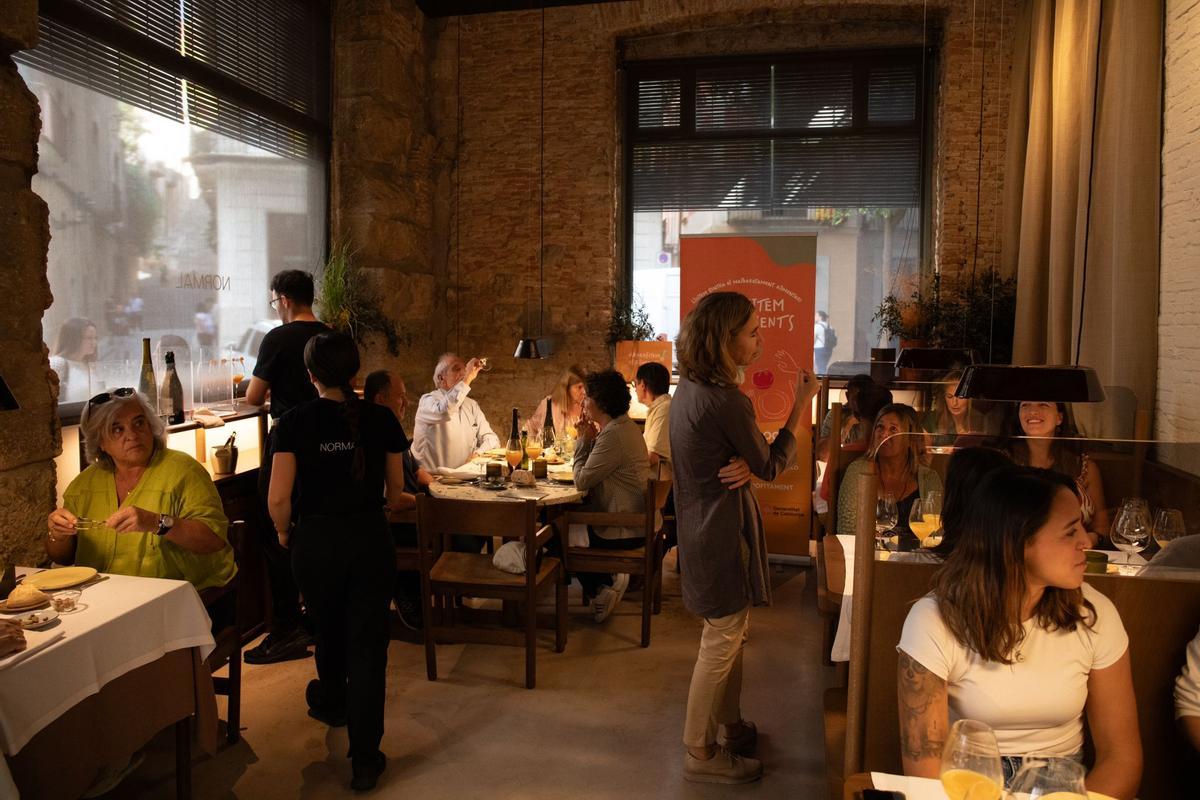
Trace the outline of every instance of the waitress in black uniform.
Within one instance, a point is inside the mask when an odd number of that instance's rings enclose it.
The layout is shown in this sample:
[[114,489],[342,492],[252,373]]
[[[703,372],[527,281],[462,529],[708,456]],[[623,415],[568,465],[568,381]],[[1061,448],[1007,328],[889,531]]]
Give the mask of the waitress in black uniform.
[[[394,550],[385,513],[385,496],[396,499],[403,490],[403,453],[410,445],[394,414],[385,407],[359,400],[349,386],[360,365],[357,347],[348,335],[330,332],[313,336],[304,349],[304,362],[319,397],[287,412],[277,423],[268,505],[281,545],[290,548],[294,574],[316,628],[316,664],[318,679],[310,682],[306,694],[310,715],[332,726],[348,724],[354,791],[374,789],[387,760],[379,748],[383,732],[387,650],[389,639],[388,609],[394,581]],[[292,501],[294,485],[297,489],[295,507]]]

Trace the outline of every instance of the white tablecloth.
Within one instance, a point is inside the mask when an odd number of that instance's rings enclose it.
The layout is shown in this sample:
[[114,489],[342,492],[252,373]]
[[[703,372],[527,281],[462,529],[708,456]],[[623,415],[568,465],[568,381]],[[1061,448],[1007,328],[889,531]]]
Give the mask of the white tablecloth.
[[114,575],[83,589],[79,611],[62,615],[48,631],[60,629],[65,636],[36,654],[0,671],[0,752],[13,756],[41,730],[87,696],[97,693],[106,683],[123,674],[151,662],[174,650],[197,647],[204,658],[214,649],[210,620],[196,590],[188,582]]

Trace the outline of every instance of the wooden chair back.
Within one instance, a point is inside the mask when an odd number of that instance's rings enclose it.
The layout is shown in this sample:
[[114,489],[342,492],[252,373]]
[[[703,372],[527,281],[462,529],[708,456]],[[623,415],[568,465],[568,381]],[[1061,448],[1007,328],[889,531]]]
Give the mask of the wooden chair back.
[[[200,592],[201,599],[208,610],[222,602],[232,618],[222,628],[213,631],[215,646],[204,662],[212,673],[228,666],[227,677],[213,677],[214,693],[228,697],[226,737],[228,743],[236,743],[240,738],[240,702],[241,696],[242,632],[239,610],[239,575],[222,587],[211,587]],[[235,563],[242,564],[246,538],[244,534],[245,523],[241,519],[230,521],[227,531],[227,539],[233,551]]]
[[648,647],[650,639],[651,614],[661,612],[663,536],[657,520],[672,488],[671,481],[650,478],[646,485],[643,512],[629,513],[579,511],[567,510],[556,519],[560,541],[567,543],[571,524],[588,525],[594,528],[609,527],[642,528],[643,533],[640,546],[625,550],[613,550],[567,546],[563,548],[565,568],[567,572],[608,573],[623,573],[643,576],[641,647]]
[[[554,533],[550,525],[537,528],[537,507],[535,499],[512,502],[441,499],[422,494],[417,498],[418,546],[428,679],[437,679],[435,645],[437,641],[478,641],[488,643],[523,643],[526,649],[526,687],[534,688],[536,676],[537,596],[548,586],[556,586],[556,651],[561,652],[566,642],[566,592],[562,577],[562,564],[558,559],[541,556],[541,550]],[[502,630],[477,631],[457,630],[455,623],[460,616],[456,603],[460,596],[495,598],[524,605],[524,635]],[[465,535],[487,541],[494,537],[523,543],[527,567],[522,575],[504,572],[493,565],[491,554],[453,552],[449,537]]]

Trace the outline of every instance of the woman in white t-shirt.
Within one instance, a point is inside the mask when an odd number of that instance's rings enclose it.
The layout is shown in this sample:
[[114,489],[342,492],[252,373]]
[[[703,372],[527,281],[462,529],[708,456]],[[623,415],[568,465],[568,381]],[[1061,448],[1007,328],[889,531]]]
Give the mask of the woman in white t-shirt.
[[1126,633],[1112,601],[1083,582],[1089,539],[1080,519],[1080,504],[1071,479],[1047,470],[1007,466],[989,473],[974,492],[957,545],[933,579],[933,592],[915,603],[906,620],[899,645],[898,686],[902,757],[906,774],[936,778],[950,722],[964,717],[983,721],[994,729],[1009,779],[1025,756],[1038,752],[1082,759],[1084,714],[1095,749],[1095,762],[1087,778],[1088,789],[1119,798],[1133,798],[1140,780],[1142,760]]

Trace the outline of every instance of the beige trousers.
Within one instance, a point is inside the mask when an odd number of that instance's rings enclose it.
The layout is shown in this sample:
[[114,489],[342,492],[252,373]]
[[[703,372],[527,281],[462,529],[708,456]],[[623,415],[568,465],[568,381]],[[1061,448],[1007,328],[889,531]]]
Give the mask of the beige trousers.
[[748,636],[749,605],[738,612],[721,618],[705,618],[699,651],[690,685],[683,737],[685,746],[700,749],[716,742],[718,725],[728,725],[741,720],[740,699],[744,645]]

